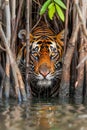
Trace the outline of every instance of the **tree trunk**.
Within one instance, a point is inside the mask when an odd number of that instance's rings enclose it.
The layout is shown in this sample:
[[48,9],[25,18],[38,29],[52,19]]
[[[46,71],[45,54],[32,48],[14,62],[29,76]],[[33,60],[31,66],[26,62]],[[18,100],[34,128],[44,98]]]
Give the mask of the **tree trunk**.
[[69,93],[70,81],[70,67],[73,55],[75,47],[75,45],[78,33],[80,25],[74,24],[73,31],[70,39],[68,45],[64,59],[63,68],[62,77],[59,93],[59,97],[65,99],[63,98],[69,97]]
[[[85,74],[84,76],[85,71],[87,71],[85,65],[87,64],[83,63],[78,69],[77,83],[75,93],[75,99],[78,103],[78,101],[82,102],[83,101],[83,97],[85,97],[86,91],[85,93],[86,89],[87,86],[84,86],[85,82],[84,84],[84,81],[87,82],[84,80],[85,76],[84,78]],[[83,28],[87,29],[86,28],[86,17],[87,13],[86,15],[87,7],[87,1],[86,0],[82,1],[82,0],[80,2],[80,9],[79,6],[76,5],[78,10],[79,16],[79,20],[81,20],[83,25]],[[85,29],[82,30],[81,28],[80,33],[81,35],[80,40],[81,44],[80,42],[79,57],[79,63],[84,59],[86,52],[87,45],[85,44],[87,44],[87,40],[85,36],[84,35],[83,30]]]
[[[14,58],[13,59],[13,55],[8,45],[8,43],[4,33],[1,24],[0,26],[0,32],[2,40],[8,54],[10,61],[10,62],[12,69],[15,82],[15,89],[17,97],[19,100],[20,102],[22,100],[21,95],[22,94],[23,99],[25,102],[26,98],[26,95],[25,88],[22,78],[21,74],[17,65]],[[21,90],[21,93],[20,92]]]
[[32,5],[31,4],[31,0],[29,1],[30,0],[26,0],[26,7],[27,17],[26,20],[27,20],[26,24],[27,22],[26,27],[27,32],[26,39],[26,86],[27,96],[30,97],[31,96],[31,92],[29,84],[29,80],[28,82],[29,78],[29,74],[28,72],[29,68],[28,70],[29,66],[29,49],[30,35],[29,37],[30,31],[30,23],[32,22],[28,21],[31,19],[29,19],[31,12],[30,13]]
[[[6,3],[5,8],[6,24],[6,36],[8,43],[9,48],[10,47],[11,33],[11,25],[10,21],[11,21],[10,15],[10,11],[9,0],[6,0],[5,3]],[[10,63],[8,55],[6,53],[6,70],[5,83],[5,94],[6,98],[9,98],[10,84]]]

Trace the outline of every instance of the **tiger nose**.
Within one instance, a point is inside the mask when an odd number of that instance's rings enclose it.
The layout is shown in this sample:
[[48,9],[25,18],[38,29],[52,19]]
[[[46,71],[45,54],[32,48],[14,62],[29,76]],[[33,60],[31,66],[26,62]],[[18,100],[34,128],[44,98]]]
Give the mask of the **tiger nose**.
[[46,77],[50,72],[49,68],[45,65],[41,65],[39,69],[40,74],[44,77]]

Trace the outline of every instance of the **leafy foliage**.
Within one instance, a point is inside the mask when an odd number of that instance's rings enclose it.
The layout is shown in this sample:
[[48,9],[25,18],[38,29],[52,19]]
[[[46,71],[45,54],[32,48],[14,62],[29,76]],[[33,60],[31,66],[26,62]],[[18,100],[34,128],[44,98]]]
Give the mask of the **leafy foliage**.
[[43,15],[46,11],[48,8],[48,15],[51,20],[52,20],[54,15],[56,14],[54,13],[57,13],[61,20],[64,21],[65,19],[63,11],[63,9],[66,9],[66,7],[64,3],[63,4],[62,0],[46,0],[46,1],[42,6],[41,10],[40,11],[40,15]]
[[51,0],[47,0],[43,5],[40,11],[40,15],[43,15],[45,12],[47,8],[51,2]]
[[53,2],[48,6],[48,14],[50,19],[52,20],[55,13],[55,6]]

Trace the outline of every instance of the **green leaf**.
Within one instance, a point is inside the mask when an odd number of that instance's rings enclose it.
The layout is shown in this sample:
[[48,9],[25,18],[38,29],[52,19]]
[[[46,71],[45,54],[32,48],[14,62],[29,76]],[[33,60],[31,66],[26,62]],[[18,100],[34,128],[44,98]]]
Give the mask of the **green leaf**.
[[61,20],[64,22],[65,18],[64,19],[64,14],[61,8],[56,4],[55,4],[57,12]]
[[51,3],[48,7],[48,14],[50,19],[52,20],[55,12],[55,8],[54,3]]
[[45,12],[47,8],[51,2],[51,0],[47,0],[43,5],[40,11],[40,15],[43,15]]
[[54,5],[53,1],[48,7],[48,9],[52,8]]
[[64,9],[66,9],[66,7],[64,3],[60,0],[54,0],[54,2],[58,4],[58,5]]

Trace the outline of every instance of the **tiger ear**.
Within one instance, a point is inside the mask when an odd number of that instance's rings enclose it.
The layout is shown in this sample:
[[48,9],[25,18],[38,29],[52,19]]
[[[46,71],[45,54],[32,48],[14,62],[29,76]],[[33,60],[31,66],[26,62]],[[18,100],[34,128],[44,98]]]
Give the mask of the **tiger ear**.
[[57,34],[56,39],[58,43],[62,46],[64,46],[64,30],[61,31],[61,32]]
[[27,30],[23,29],[21,30],[20,30],[18,34],[18,38],[23,41],[27,40],[26,39],[26,31]]
[[[18,34],[18,38],[22,40],[22,41],[26,41],[26,37],[27,33],[26,35],[26,30],[22,29],[23,30],[20,30]],[[30,35],[30,42],[34,41],[33,40],[33,35],[30,33],[29,37]]]

